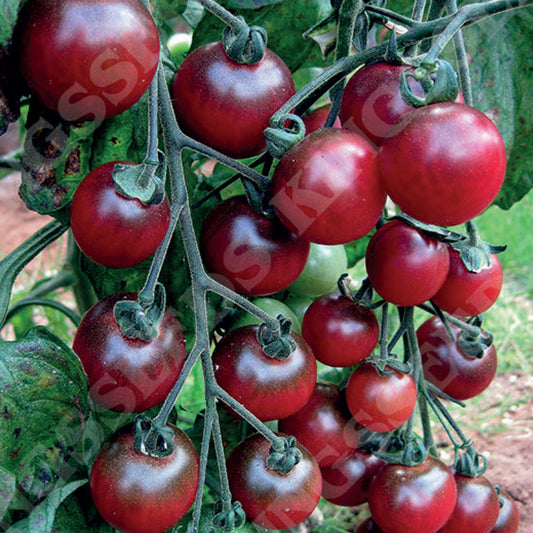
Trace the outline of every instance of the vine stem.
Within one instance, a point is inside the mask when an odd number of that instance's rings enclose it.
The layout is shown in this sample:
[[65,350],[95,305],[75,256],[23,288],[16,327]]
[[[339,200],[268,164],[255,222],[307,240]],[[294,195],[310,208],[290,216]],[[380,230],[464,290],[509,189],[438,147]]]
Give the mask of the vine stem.
[[199,3],[203,5],[203,7],[222,21],[236,32],[246,30],[247,26],[246,22],[232,14],[227,10],[220,5],[214,0],[198,0]]

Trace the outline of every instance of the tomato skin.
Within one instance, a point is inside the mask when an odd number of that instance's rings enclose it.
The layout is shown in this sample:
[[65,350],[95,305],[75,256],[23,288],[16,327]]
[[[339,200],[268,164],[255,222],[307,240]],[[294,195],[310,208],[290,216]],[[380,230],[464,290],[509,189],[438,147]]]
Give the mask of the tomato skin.
[[403,374],[396,370],[386,367],[387,374],[381,376],[372,364],[363,363],[351,374],[346,387],[346,400],[350,411],[355,420],[362,426],[372,431],[379,432],[386,432],[398,428],[406,422],[415,408],[417,396],[416,385],[411,375]]
[[309,252],[309,243],[291,233],[276,219],[268,219],[257,214],[249,205],[244,196],[236,196],[223,201],[214,208],[204,222],[200,235],[200,249],[206,268],[217,280],[241,294],[256,296],[272,294],[284,289],[297,278],[304,268]]
[[314,456],[320,467],[329,466],[347,456],[354,451],[359,443],[360,436],[356,424],[346,406],[337,386],[331,383],[318,382],[311,396],[307,402],[299,411],[279,421],[278,428],[280,432],[293,436]]
[[358,528],[355,532],[356,533],[383,533],[383,529],[382,531],[377,525],[372,518],[369,518],[363,522]]
[[227,461],[228,478],[233,499],[240,501],[249,520],[263,527],[271,529],[287,529],[300,523],[308,517],[316,507],[320,498],[322,484],[319,467],[310,453],[302,446],[298,446],[302,454],[302,459],[289,474],[281,474],[267,467],[266,463],[271,445],[262,435],[254,434],[238,445],[230,454]]
[[[307,113],[302,117],[306,130],[306,134],[308,135],[313,132],[323,128],[330,112],[331,104],[326,104],[311,111]],[[334,122],[333,127],[340,128],[341,124],[339,117],[337,117]]]
[[[475,109],[462,104],[448,102],[422,107],[409,113],[396,134],[385,141],[381,147],[378,158],[381,177],[388,195],[405,213],[423,222],[445,226],[460,224],[478,215],[491,204],[501,187],[505,175],[506,157],[503,141],[497,129],[487,116]],[[416,161],[412,154],[417,154]]]
[[186,134],[234,158],[242,158],[260,154],[266,147],[266,140],[262,131],[269,126],[270,117],[296,92],[290,70],[280,58],[267,48],[265,57],[255,65],[238,64],[228,57],[221,42],[207,44],[192,52],[183,62],[175,77],[172,88],[172,98],[177,119],[180,126]]
[[96,2],[89,0],[42,0],[33,3],[25,10],[19,36],[21,72],[31,90],[45,106],[58,112],[64,120],[74,121],[87,120],[101,120],[118,114],[131,107],[146,91],[156,71],[159,57],[159,35],[151,15],[138,0],[105,0]]
[[439,533],[490,533],[497,520],[500,509],[498,495],[496,491],[490,482],[482,476],[473,478],[462,475],[456,472],[454,475],[457,488],[457,501],[453,512],[443,528],[439,530]]
[[294,233],[313,242],[321,244],[343,244],[358,239],[370,231],[378,220],[384,207],[386,197],[377,170],[375,149],[363,138],[347,130],[335,128],[326,128],[312,133],[285,153],[275,169],[272,180],[272,204],[282,222]]
[[309,307],[304,316],[302,331],[304,338],[311,348],[318,361],[330,366],[345,367],[357,364],[368,357],[376,346],[379,339],[379,325],[373,312],[351,301],[338,293],[333,293],[319,298]]
[[413,306],[418,305],[432,298],[445,281],[449,268],[449,258],[448,247],[443,243],[426,235],[409,225],[398,220],[394,220],[382,226],[372,237],[367,248],[365,259],[366,268],[370,282],[379,295],[387,301],[399,306]]
[[94,401],[105,408],[122,412],[138,412],[146,410],[162,402],[171,390],[183,367],[186,355],[185,342],[180,323],[170,311],[166,310],[159,328],[159,336],[150,342],[124,337],[113,315],[113,309],[116,302],[124,300],[134,300],[136,295],[131,293],[110,296],[96,303],[84,316],[76,332],[73,343],[73,350],[78,356],[88,377],[89,393]]
[[127,198],[116,191],[111,174],[117,163],[128,165],[133,163],[114,161],[103,164],[96,168],[85,177],[78,187],[73,198],[71,210],[71,224],[74,237],[82,252],[96,263],[111,268],[123,268],[133,266],[145,260],[153,254],[162,241],[168,229],[170,221],[170,205],[167,197],[158,205],[146,205],[136,199]]
[[[494,378],[497,368],[497,355],[494,345],[489,346],[484,352],[481,358],[470,357],[464,354],[457,342],[452,342],[442,322],[436,317],[432,317],[421,325],[417,331],[417,337],[422,357],[424,375],[425,379],[437,387],[441,391],[458,400],[466,400],[477,396],[487,388]],[[459,327],[449,324],[456,338],[460,332]]]
[[452,472],[445,464],[432,456],[428,456],[425,462],[417,466],[406,466],[399,464],[389,464],[380,469],[375,475],[370,484],[369,497],[369,504],[372,517],[379,527],[388,533],[436,533],[447,521],[454,509],[457,489]]
[[90,487],[94,503],[103,518],[113,527],[125,533],[157,533],[165,531],[181,519],[193,504],[199,481],[199,460],[197,451],[188,436],[182,430],[170,425],[174,433],[174,451],[171,455],[161,459],[148,456],[136,452],[133,447],[133,433],[124,431],[116,434],[104,443],[92,467],[90,478]]
[[361,450],[355,450],[351,455],[327,467],[321,467],[322,480],[323,484],[322,489],[322,497],[333,504],[341,506],[357,506],[368,501],[370,483],[373,477],[378,470],[386,464],[383,460],[372,454]]
[[286,359],[278,359],[266,356],[257,338],[258,326],[245,326],[228,332],[218,343],[213,353],[213,363],[218,384],[262,421],[284,418],[300,410],[312,395],[316,381],[317,372],[316,361],[310,349],[302,338],[295,333],[291,334],[297,344],[297,349]]
[[504,490],[500,489],[500,498],[504,501],[503,507],[499,508],[499,513],[497,521],[490,533],[516,533],[518,529],[520,519],[517,505],[513,498]]
[[445,282],[431,300],[443,310],[458,317],[476,316],[488,310],[496,301],[501,291],[503,280],[503,274],[501,264],[495,253],[490,255],[491,266],[476,273],[468,271],[461,259],[459,252],[449,248],[450,268]]

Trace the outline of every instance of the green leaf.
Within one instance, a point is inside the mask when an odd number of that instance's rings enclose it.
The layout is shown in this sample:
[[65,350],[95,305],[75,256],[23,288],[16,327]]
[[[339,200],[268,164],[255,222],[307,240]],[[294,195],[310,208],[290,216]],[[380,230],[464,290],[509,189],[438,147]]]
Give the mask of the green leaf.
[[7,510],[12,500],[15,495],[16,487],[16,481],[15,476],[6,470],[0,467],[0,525]]
[[258,9],[265,6],[269,5],[278,4],[284,0],[226,0],[225,4],[227,8],[236,9]]
[[2,0],[0,4],[0,11],[2,15],[0,18],[0,57],[2,53],[1,49],[8,46],[10,44],[14,29],[17,20],[19,8],[23,2],[22,0]]
[[89,481],[86,479],[71,482],[56,489],[51,492],[42,503],[35,507],[31,512],[28,517],[16,523],[9,529],[7,533],[18,533],[39,532],[52,531],[56,512],[58,508],[64,500],[78,488]]
[[474,26],[468,28],[464,31],[468,54],[474,58],[471,69],[475,107],[486,113],[494,119],[505,143],[508,159],[508,164],[505,182],[495,202],[501,208],[507,209],[522,198],[533,186],[533,154],[530,148],[533,143],[533,124],[531,112],[533,105],[533,32],[533,11],[530,7],[489,18]]
[[33,328],[21,341],[0,341],[1,358],[0,365],[0,431],[1,438],[0,462],[5,470],[15,476],[19,487],[31,501],[37,501],[53,490],[63,477],[70,477],[79,471],[85,473],[85,466],[78,453],[84,425],[88,412],[87,381],[78,358],[64,342],[44,327]]

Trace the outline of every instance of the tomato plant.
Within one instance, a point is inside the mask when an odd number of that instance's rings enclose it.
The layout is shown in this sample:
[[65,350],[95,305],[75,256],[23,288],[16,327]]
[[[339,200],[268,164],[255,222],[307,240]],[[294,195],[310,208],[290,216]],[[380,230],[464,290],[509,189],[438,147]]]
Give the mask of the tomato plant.
[[90,486],[92,498],[99,512],[109,524],[121,531],[129,533],[162,532],[171,527],[184,516],[193,503],[199,481],[199,457],[194,445],[184,432],[173,426],[174,450],[170,455],[162,459],[148,456],[137,452],[133,449],[133,432],[125,430],[112,436],[102,447],[95,460],[90,473]]
[[76,332],[73,344],[73,349],[80,359],[84,370],[88,377],[89,393],[95,402],[109,409],[126,412],[144,411],[158,404],[165,399],[182,370],[185,359],[185,342],[179,321],[167,310],[164,315],[156,338],[149,342],[124,336],[113,314],[114,305],[120,301],[135,299],[136,295],[131,293],[111,296],[96,303],[84,316]]
[[172,95],[178,123],[186,133],[232,157],[241,158],[256,155],[265,149],[266,143],[263,131],[268,125],[271,115],[295,93],[294,84],[290,70],[277,55],[267,49],[264,58],[258,63],[251,65],[242,64],[231,60],[225,52],[222,41],[202,46],[189,55],[180,67],[173,82]]
[[132,106],[146,91],[156,71],[159,57],[159,35],[151,15],[140,2],[133,0],[107,0],[97,3],[84,0],[69,0],[59,3],[54,0],[30,2],[21,17],[19,41],[20,67],[23,76],[30,89],[44,105],[56,111],[68,121],[99,120],[121,113]]
[[71,225],[73,234],[80,249],[92,260],[101,265],[112,268],[121,268],[133,266],[143,261],[153,254],[165,236],[170,222],[170,206],[166,196],[161,203],[153,205],[145,205],[139,199],[128,198],[116,191],[112,177],[112,173],[117,164],[133,164],[120,162],[109,162],[96,168],[84,178],[74,194],[71,211]]

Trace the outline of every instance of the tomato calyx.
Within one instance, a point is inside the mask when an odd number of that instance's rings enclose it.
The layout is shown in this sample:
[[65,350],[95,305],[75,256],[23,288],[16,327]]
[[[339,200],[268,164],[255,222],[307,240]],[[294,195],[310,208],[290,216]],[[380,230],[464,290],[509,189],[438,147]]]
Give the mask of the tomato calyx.
[[463,451],[461,453],[461,447],[456,449],[456,457],[454,463],[454,470],[461,475],[474,478],[484,475],[488,467],[488,459],[483,455],[478,453],[473,447],[470,442],[467,441]]
[[395,432],[390,440],[386,450],[376,450],[371,452],[376,456],[391,464],[401,464],[405,466],[417,466],[425,462],[428,452],[422,438],[408,430],[404,430],[400,429]]
[[273,358],[282,359],[288,358],[297,347],[296,343],[291,334],[291,320],[279,314],[277,317],[279,327],[274,330],[269,327],[266,323],[261,324],[258,330],[257,335],[258,340],[262,347],[264,353],[268,356]]
[[174,432],[170,427],[160,424],[154,419],[152,419],[145,415],[138,415],[134,422],[134,437],[133,446],[136,451],[141,454],[157,458],[163,458],[172,454],[174,450]]
[[266,463],[266,467],[281,474],[289,474],[293,469],[302,459],[302,453],[297,446],[297,442],[295,437],[290,436],[288,437],[281,437],[279,441],[272,444]]
[[253,65],[258,63],[264,58],[267,41],[267,33],[265,29],[259,26],[248,26],[242,16],[237,17],[242,23],[240,28],[226,26],[223,36],[223,44],[226,53],[231,60],[237,63]]
[[359,289],[357,291],[350,289],[349,284],[352,281],[348,273],[343,273],[339,278],[337,284],[337,288],[342,295],[352,302],[368,309],[375,309],[384,304],[384,300],[380,300],[373,304],[373,296],[374,292],[369,280],[368,277],[363,280]]
[[398,220],[402,221],[427,235],[440,241],[451,245],[454,243],[459,242],[465,239],[465,237],[459,233],[450,230],[444,227],[422,222],[404,213],[399,214],[389,218],[385,221]]
[[121,300],[116,303],[113,310],[114,317],[118,324],[123,335],[129,338],[142,340],[149,343],[159,335],[159,327],[165,310],[166,300],[166,295],[164,287],[161,283],[157,283],[154,292],[153,297],[149,300],[144,299],[141,292],[136,300]]
[[212,525],[216,531],[228,532],[229,533],[242,526],[246,521],[246,515],[240,502],[234,501],[228,509],[224,509],[224,503],[220,500],[215,503],[215,514],[212,519]]
[[[413,70],[410,66],[402,72],[400,80],[400,93],[405,102],[409,105],[416,108],[439,102],[453,101],[457,98],[459,90],[457,75],[451,64],[444,60],[438,59],[439,60],[427,62],[423,61]],[[415,95],[409,85],[408,78],[414,78],[423,88],[425,96],[421,97]]]
[[467,323],[470,327],[461,331],[457,340],[459,348],[463,351],[466,356],[480,359],[483,357],[485,350],[491,346],[493,342],[493,335],[489,332],[483,331],[481,328],[481,317],[475,317]]
[[163,153],[159,151],[159,161],[146,159],[142,164],[136,165],[130,165],[116,164],[112,172],[113,182],[118,193],[130,199],[137,199],[146,205],[156,205],[161,204],[165,196],[165,191],[164,187],[166,171],[166,159]]
[[290,113],[278,118],[271,120],[271,126],[264,130],[268,152],[274,157],[279,159],[293,146],[302,140],[305,136],[306,131],[304,122],[300,116]]

